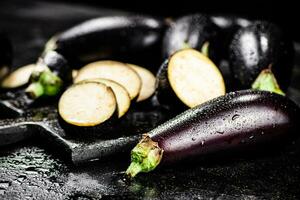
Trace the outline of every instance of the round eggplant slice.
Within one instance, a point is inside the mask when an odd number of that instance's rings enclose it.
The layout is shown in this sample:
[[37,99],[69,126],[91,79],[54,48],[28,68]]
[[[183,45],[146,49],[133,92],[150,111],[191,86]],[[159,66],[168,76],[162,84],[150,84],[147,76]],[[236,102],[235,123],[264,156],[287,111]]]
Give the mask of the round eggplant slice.
[[115,96],[111,88],[103,84],[94,82],[88,82],[86,83],[82,83],[76,84],[72,86],[64,92],[59,101],[58,108],[58,112],[62,119],[69,124],[82,127],[90,127],[99,125],[111,118],[115,112],[117,108],[117,104]]
[[101,83],[111,88],[115,94],[118,107],[118,117],[120,118],[128,111],[130,107],[131,101],[129,94],[125,88],[123,86],[112,80],[100,78],[96,78],[98,79],[91,79],[83,81],[84,82],[94,82]]
[[[199,52],[195,50],[191,49],[186,49],[177,52],[171,56],[169,60],[163,64],[157,76],[158,98],[159,102],[163,101],[163,104],[167,104],[172,105],[178,99],[187,106],[191,108],[217,97],[225,94],[225,86],[223,78],[219,70],[215,65],[210,59]],[[161,98],[159,94],[160,93],[164,94]],[[177,98],[173,99],[175,95]]]
[[154,74],[153,76],[152,72],[147,69],[136,65],[131,64],[127,64],[131,67],[137,72],[140,77],[142,81],[142,85],[141,90],[137,99],[137,102],[143,101],[148,99],[149,98],[154,94],[155,90],[155,84],[156,80]]
[[77,83],[83,80],[99,78],[103,78],[112,80],[120,84],[125,87],[128,92],[132,101],[134,99],[138,96],[141,89],[142,82],[140,77],[139,76],[132,68],[125,64],[120,62],[114,61],[97,61],[99,62],[94,62],[87,65],[80,69],[77,76],[73,82]]
[[4,88],[8,89],[21,87],[29,82],[29,79],[36,66],[35,64],[31,64],[24,66],[17,69],[4,78],[4,79],[1,83],[1,87]]

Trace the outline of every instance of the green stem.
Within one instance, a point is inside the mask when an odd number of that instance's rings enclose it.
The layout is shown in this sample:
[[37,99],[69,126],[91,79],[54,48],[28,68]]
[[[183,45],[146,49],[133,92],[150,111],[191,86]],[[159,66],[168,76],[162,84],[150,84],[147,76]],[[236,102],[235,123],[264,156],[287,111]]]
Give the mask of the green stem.
[[27,88],[25,91],[31,98],[35,99],[43,95],[44,92],[43,87],[39,82],[34,82],[36,83],[31,83]]
[[35,99],[42,96],[56,96],[61,90],[63,84],[62,80],[48,69],[47,69],[40,72],[36,72],[32,73],[31,81],[32,81],[25,91],[33,98]]
[[268,69],[262,70],[262,71],[252,85],[252,89],[257,90],[268,91],[282,95],[285,95],[285,93],[281,90],[275,77],[270,68]]
[[150,137],[148,135],[144,135],[143,139],[138,143],[131,153],[131,163],[127,170],[126,171],[126,175],[130,178],[131,178],[135,177],[138,173],[143,172],[148,172],[154,170],[159,164],[162,158],[163,154],[163,150],[159,147],[157,142],[152,141]]
[[202,45],[201,49],[201,53],[206,56],[209,57],[209,42],[207,41]]

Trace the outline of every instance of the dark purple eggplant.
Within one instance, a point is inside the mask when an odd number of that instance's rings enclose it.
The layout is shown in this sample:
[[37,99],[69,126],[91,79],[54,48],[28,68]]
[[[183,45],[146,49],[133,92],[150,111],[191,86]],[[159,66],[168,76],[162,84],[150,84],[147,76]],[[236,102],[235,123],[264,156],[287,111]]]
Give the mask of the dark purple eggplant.
[[171,24],[167,30],[164,36],[163,41],[162,53],[163,59],[166,59],[174,53],[179,50],[186,48],[191,48],[196,49],[203,52],[216,63],[218,63],[218,60],[216,52],[220,43],[218,39],[218,28],[210,19],[210,18],[205,15],[199,14],[193,14],[180,17],[173,22]]
[[214,15],[210,17],[211,21],[219,28],[219,36],[222,42],[221,44],[222,50],[218,51],[222,54],[222,59],[228,59],[228,48],[233,37],[235,33],[238,29],[246,27],[250,25],[251,25],[251,21],[245,18],[235,16],[223,15]]
[[271,67],[274,74],[283,90],[287,89],[290,81],[294,58],[294,52],[292,40],[284,31],[274,24],[263,21],[256,21],[250,26],[240,29],[234,36],[229,48],[230,66],[235,79],[237,88],[249,88],[261,71],[267,68]]
[[60,54],[54,51],[49,51],[39,59],[35,69],[32,73],[30,79],[30,84],[25,91],[34,99],[43,96],[55,96],[59,94],[62,90],[62,88],[71,83],[72,79],[72,71],[68,64],[67,60]]
[[12,46],[10,41],[6,36],[5,34],[0,32],[0,80],[10,71],[10,67],[12,63]]
[[22,88],[13,92],[7,91],[6,95],[2,95],[4,98],[0,102],[0,107],[2,111],[0,115],[0,118],[6,118],[17,117],[22,115],[26,113],[29,108],[42,106],[49,105],[53,104],[57,98],[57,95],[61,93],[64,87],[65,87],[71,82],[72,78],[72,72],[63,56],[53,51],[49,51],[46,55],[37,62],[36,68],[31,74],[29,86],[25,90]]
[[300,125],[299,121],[300,117],[300,111],[298,106],[293,102],[284,96],[264,91],[259,91],[243,90],[245,91],[232,92],[189,110],[161,125],[144,135],[144,137],[131,152],[131,164],[126,173],[129,177],[133,177],[140,172],[147,172],[153,170],[160,162],[165,163],[170,163],[181,160],[214,153],[245,148],[258,145],[269,145],[277,143],[282,144],[292,140],[298,136]]
[[89,20],[75,26],[59,34],[51,39],[48,43],[45,50],[55,50],[65,56],[72,67],[81,67],[82,63],[85,64],[102,59],[110,59],[139,64],[146,64],[150,65],[156,59],[160,59],[160,55],[158,55],[161,44],[161,39],[165,26],[165,22],[157,18],[139,15],[131,15],[127,16],[111,16],[101,17]]

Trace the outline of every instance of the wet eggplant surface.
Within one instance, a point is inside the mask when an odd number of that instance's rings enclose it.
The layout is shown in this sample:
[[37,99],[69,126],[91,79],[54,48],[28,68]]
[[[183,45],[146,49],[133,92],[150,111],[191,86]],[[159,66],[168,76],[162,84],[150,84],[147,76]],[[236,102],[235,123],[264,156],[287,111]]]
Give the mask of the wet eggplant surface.
[[[0,199],[111,199],[300,199],[300,142],[298,141],[284,148],[261,151],[255,153],[208,158],[204,160],[186,162],[175,166],[166,166],[148,174],[138,177],[131,182],[124,181],[122,175],[129,163],[130,157],[129,153],[118,156],[108,157],[101,161],[87,162],[76,166],[70,162],[70,154],[64,153],[64,149],[55,147],[57,142],[35,132],[43,132],[39,129],[35,129],[28,139],[13,145],[0,148]],[[14,66],[24,65],[35,61],[42,50],[45,42],[55,33],[79,22],[97,16],[119,14],[124,12],[72,4],[38,2],[32,1],[31,3],[14,0],[0,1],[0,28],[6,30],[11,38],[14,46]],[[24,117],[12,120],[17,124],[26,121],[33,121],[47,124],[58,132],[58,136],[72,143],[66,143],[67,152],[72,152],[76,150],[75,146],[91,145],[88,141],[83,142],[65,136],[56,119],[57,114],[54,107],[33,110]],[[133,109],[128,113],[126,121],[134,123],[134,128],[128,129],[129,135],[135,135],[149,130],[165,120],[167,114],[162,110],[157,108],[152,111],[146,110]],[[296,65],[293,72],[292,84],[288,91],[288,96],[300,105],[300,45],[295,44],[297,53],[296,58]],[[0,125],[13,124],[11,120],[0,120]]]

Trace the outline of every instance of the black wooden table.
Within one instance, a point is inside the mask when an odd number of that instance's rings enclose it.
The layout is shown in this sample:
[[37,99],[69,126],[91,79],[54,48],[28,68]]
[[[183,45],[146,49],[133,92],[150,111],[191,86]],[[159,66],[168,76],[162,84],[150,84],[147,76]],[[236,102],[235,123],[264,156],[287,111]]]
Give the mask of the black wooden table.
[[[42,141],[35,140],[0,149],[0,199],[122,199],[264,199],[300,199],[300,158],[299,143],[295,143],[282,150],[260,153],[255,155],[239,156],[224,159],[217,158],[195,163],[189,162],[174,166],[167,166],[163,169],[159,169],[151,173],[138,176],[133,182],[129,183],[122,181],[121,175],[129,163],[129,155],[105,161],[88,163],[78,167],[73,166],[65,162],[56,155],[44,150],[42,146]],[[70,5],[61,3],[29,2],[13,0],[0,1],[0,29],[6,29],[13,41],[15,58],[14,67],[34,62],[41,51],[46,40],[55,33],[81,21],[97,16],[114,14],[123,12],[78,5]],[[289,88],[289,96],[300,104],[300,67],[296,66],[294,70],[294,76],[291,88]],[[296,44],[296,49],[300,50],[300,47]],[[300,64],[300,60],[298,57],[296,62]]]

